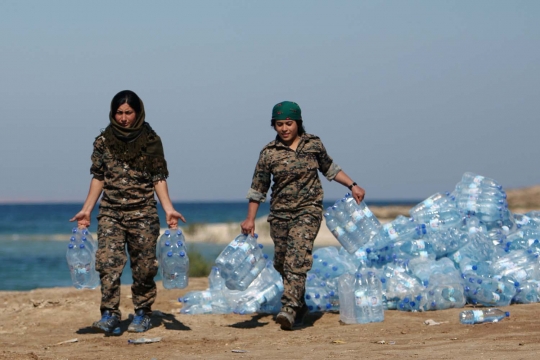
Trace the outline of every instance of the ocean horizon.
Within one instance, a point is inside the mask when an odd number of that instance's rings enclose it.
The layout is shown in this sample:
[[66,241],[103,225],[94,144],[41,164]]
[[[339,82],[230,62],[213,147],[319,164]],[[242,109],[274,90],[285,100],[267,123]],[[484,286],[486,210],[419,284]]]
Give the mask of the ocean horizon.
[[[82,203],[73,202],[67,203],[51,203],[0,204],[0,275],[0,291],[26,291],[38,288],[65,287],[72,286],[65,256],[72,228],[77,224],[68,221],[82,208]],[[206,224],[237,223],[245,219],[247,211],[247,200],[212,202],[207,201],[193,202],[174,202],[174,207],[185,216],[187,223],[179,226],[188,226],[192,224]],[[200,242],[187,238],[188,250],[198,251],[211,264],[222,250],[225,245]],[[369,201],[368,206],[413,205],[420,201]],[[92,213],[90,232],[95,233],[97,229],[98,204]],[[127,264],[121,279],[122,284],[131,284],[131,270]],[[262,203],[258,212],[258,218],[269,215],[269,203]],[[158,205],[161,229],[167,227],[164,213],[160,205]],[[273,253],[273,246],[265,246],[264,252],[271,257]],[[325,208],[335,204],[331,201],[323,203]],[[159,275],[155,280],[160,280]]]

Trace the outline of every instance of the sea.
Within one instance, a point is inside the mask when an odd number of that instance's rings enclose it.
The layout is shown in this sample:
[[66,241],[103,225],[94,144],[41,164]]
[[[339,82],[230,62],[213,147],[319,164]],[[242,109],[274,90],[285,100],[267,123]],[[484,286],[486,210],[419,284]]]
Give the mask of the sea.
[[[70,287],[72,284],[65,256],[74,223],[68,222],[81,208],[83,204],[71,203],[62,204],[56,203],[46,204],[0,204],[0,291],[29,291],[37,288]],[[247,208],[247,201],[237,201],[235,202],[182,202],[174,203],[175,208],[185,216],[188,224],[208,224],[240,222],[245,219]],[[187,236],[188,251],[197,251],[211,264],[226,245],[200,242],[192,243]],[[400,204],[408,205],[418,203],[418,201],[370,201],[369,206],[382,206]],[[129,262],[125,267],[121,280],[122,284],[132,284]],[[97,204],[92,214],[90,230],[94,234],[97,229],[97,219],[98,207]],[[261,203],[257,217],[268,215],[270,206],[266,203]],[[165,214],[158,204],[158,209],[161,227],[166,228]],[[265,246],[264,251],[271,258],[274,250],[271,246]],[[334,202],[325,202],[324,207],[332,206]],[[155,280],[161,280],[158,275]]]

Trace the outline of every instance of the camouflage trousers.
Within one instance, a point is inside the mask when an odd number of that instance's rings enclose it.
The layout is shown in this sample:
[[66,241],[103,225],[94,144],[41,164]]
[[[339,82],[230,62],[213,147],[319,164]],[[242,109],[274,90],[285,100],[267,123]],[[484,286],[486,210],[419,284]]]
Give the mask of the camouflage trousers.
[[134,211],[117,212],[114,216],[100,214],[98,218],[98,249],[96,255],[96,270],[100,273],[102,298],[100,308],[102,313],[106,310],[116,314],[121,318],[121,313],[119,309],[120,301],[120,278],[127,261],[126,246],[129,254],[133,279],[132,292],[132,300],[136,311],[141,308],[150,311],[157,295],[157,291],[154,278],[158,270],[158,264],[155,253],[157,240],[160,232],[159,220],[156,208]]
[[274,261],[274,267],[281,275],[283,279],[284,291],[281,301],[283,306],[291,307],[296,311],[302,307],[305,303],[304,295],[305,295],[306,274],[311,269],[313,260],[312,255],[313,245],[321,224],[321,218],[310,214],[303,214],[288,220],[273,218],[270,222],[270,234],[273,240],[275,246]]

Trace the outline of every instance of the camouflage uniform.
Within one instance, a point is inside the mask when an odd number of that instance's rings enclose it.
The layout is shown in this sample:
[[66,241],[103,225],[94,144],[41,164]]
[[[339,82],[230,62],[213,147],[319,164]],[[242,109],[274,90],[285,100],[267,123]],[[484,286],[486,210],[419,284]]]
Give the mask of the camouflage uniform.
[[317,170],[321,171],[330,182],[342,170],[327,153],[320,139],[316,136],[308,134],[303,134],[295,152],[280,141],[279,136],[263,148],[254,172],[252,183],[247,198],[259,202],[264,202],[272,179],[273,181],[269,217],[270,233],[275,245],[274,265],[283,277],[284,287],[284,293],[282,299],[282,305],[298,310],[305,302],[304,298],[306,274],[311,268],[313,243],[320,228],[323,208],[323,190],[319,178]]
[[151,178],[149,174],[131,169],[127,163],[116,160],[109,150],[105,145],[103,136],[99,136],[94,143],[94,149],[91,157],[92,161],[91,172],[95,178],[104,182],[103,193],[99,208],[98,223],[98,249],[96,255],[96,270],[100,273],[102,298],[100,308],[102,313],[107,310],[122,317],[119,309],[120,299],[120,277],[127,260],[126,247],[130,257],[133,276],[132,299],[136,310],[143,309],[150,311],[157,294],[154,278],[158,270],[158,264],[155,253],[155,249],[160,230],[159,220],[154,195],[154,181],[164,180],[164,177]]

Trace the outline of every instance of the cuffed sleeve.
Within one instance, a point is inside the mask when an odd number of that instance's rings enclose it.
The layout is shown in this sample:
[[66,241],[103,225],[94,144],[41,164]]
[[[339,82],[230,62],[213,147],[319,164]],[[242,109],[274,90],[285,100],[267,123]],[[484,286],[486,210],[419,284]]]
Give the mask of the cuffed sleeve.
[[266,194],[264,194],[260,192],[253,189],[249,189],[248,193],[246,197],[247,199],[258,202],[265,202],[266,198]]
[[339,165],[333,162],[330,166],[326,173],[323,173],[323,174],[326,178],[328,181],[332,181],[342,169],[341,168]]

